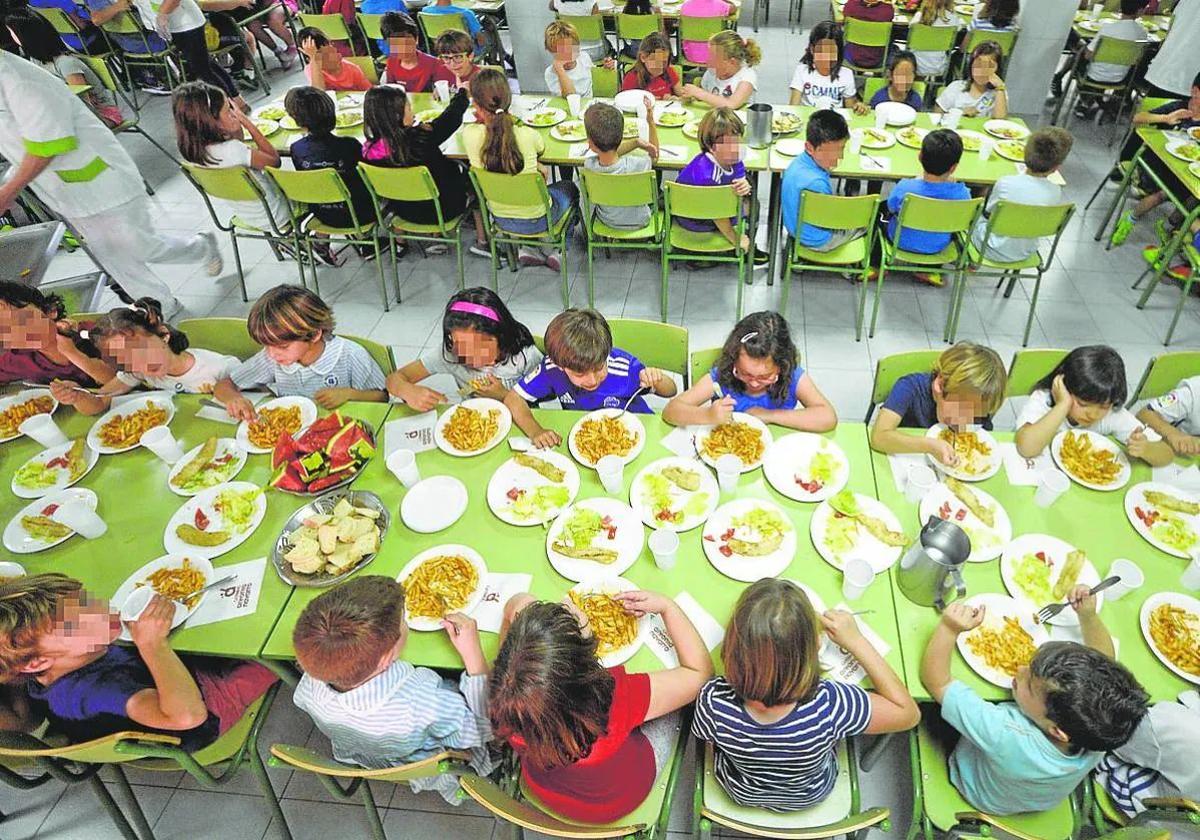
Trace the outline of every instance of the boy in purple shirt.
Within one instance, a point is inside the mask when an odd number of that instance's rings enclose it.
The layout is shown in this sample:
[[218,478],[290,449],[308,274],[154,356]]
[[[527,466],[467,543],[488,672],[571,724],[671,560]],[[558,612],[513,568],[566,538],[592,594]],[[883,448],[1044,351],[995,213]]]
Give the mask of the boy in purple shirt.
[[603,316],[595,310],[570,308],[557,315],[548,325],[545,335],[545,356],[538,368],[514,385],[505,399],[516,423],[538,449],[559,445],[563,441],[559,434],[540,425],[527,404],[557,397],[562,408],[589,411],[604,408],[623,408],[628,401],[630,412],[651,413],[651,409],[637,392],[647,390],[665,398],[676,394],[676,384],[659,369],[647,367],[631,354],[613,347],[611,331]]

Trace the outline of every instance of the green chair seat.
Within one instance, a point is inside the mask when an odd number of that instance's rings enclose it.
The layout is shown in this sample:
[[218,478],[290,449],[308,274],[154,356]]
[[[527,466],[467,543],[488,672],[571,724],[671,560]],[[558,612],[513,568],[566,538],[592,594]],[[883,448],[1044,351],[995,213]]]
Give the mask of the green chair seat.
[[444,227],[434,223],[421,223],[409,221],[396,216],[391,217],[390,221],[392,229],[398,232],[439,235],[445,233],[453,236],[453,230],[462,219],[462,215],[446,220]]
[[304,233],[322,233],[334,235],[353,236],[368,236],[376,226],[375,222],[344,227],[325,224],[313,215],[304,224],[303,229]]
[[1092,790],[1093,800],[1100,814],[1109,822],[1118,826],[1126,826],[1130,820],[1125,815],[1116,805],[1103,785],[1093,777],[1092,784]]
[[934,254],[926,254],[903,249],[891,244],[887,238],[882,238],[884,250],[888,252],[889,260],[894,263],[903,263],[934,266],[957,261],[961,253],[957,244],[953,239],[947,247]]
[[801,245],[795,246],[795,257],[805,261],[835,265],[843,265],[860,263],[868,256],[867,245],[867,238],[863,236],[846,242],[831,251],[817,251]]
[[[266,695],[251,704],[233,726],[209,745],[192,754],[196,762],[204,767],[210,767],[233,759],[243,746],[261,710]],[[161,758],[141,758],[134,761],[130,766],[149,771],[174,772],[181,768],[176,760]],[[116,748],[118,753],[127,752],[125,744],[118,744]],[[138,750],[136,743],[127,749],[135,754]]]
[[822,802],[809,808],[788,812],[776,812],[757,807],[740,805],[731,798],[715,775],[713,745],[709,743],[705,745],[704,766],[703,813],[714,821],[727,825],[731,822],[764,828],[783,829],[808,828],[836,823],[850,814],[852,807],[852,794],[847,756],[847,741],[841,740],[837,750],[838,772],[833,790]]
[[619,240],[632,240],[656,238],[660,233],[660,227],[656,219],[652,217],[651,221],[639,228],[635,229],[613,227],[597,219],[592,221],[592,230],[594,234],[601,237]]
[[969,261],[974,265],[980,265],[1005,271],[1014,271],[1028,269],[1036,269],[1040,263],[1040,256],[1036,251],[1028,257],[1023,260],[1015,262],[999,262],[983,256],[981,252],[977,249],[973,242],[968,242],[967,251]]
[[718,231],[707,231],[703,232],[693,231],[676,224],[672,223],[669,234],[669,242],[672,248],[700,253],[717,253],[733,251],[734,247],[725,236]]
[[564,227],[569,223],[574,221],[574,213],[566,213],[551,225],[548,231],[526,234],[513,232],[508,230],[504,230],[505,235],[517,238],[528,239],[543,239],[548,236],[556,238],[562,235]]

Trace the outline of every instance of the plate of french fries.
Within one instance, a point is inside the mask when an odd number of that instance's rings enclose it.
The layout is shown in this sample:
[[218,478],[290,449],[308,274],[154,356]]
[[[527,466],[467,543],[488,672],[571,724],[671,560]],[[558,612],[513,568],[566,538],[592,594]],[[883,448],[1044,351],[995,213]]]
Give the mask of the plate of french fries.
[[41,413],[53,414],[60,405],[47,389],[27,389],[0,399],[0,443],[20,437],[19,426],[28,418]]
[[997,593],[985,593],[970,597],[963,602],[967,606],[984,609],[984,620],[979,626],[959,635],[956,640],[957,648],[969,667],[985,680],[1001,688],[1011,689],[1018,669],[1032,661],[1038,647],[1050,639],[1048,631],[1034,620],[1036,609],[1025,602]]
[[[171,624],[173,630],[189,618],[201,604],[208,593],[199,594],[199,590],[215,579],[213,566],[209,560],[200,555],[173,553],[161,556],[151,561],[132,573],[118,589],[110,600],[113,607],[119,609],[135,590],[145,587],[152,587],[157,594],[175,602],[175,614]],[[123,626],[120,638],[126,641],[131,641],[128,627]]]
[[149,429],[170,423],[175,413],[173,401],[168,394],[162,393],[135,397],[123,401],[98,418],[89,431],[87,437],[88,446],[102,455],[123,453],[140,445],[141,435]]
[[1051,442],[1051,454],[1058,466],[1076,483],[1094,490],[1111,491],[1124,487],[1130,479],[1132,472],[1128,458],[1116,442],[1105,436],[1087,429],[1060,431]]
[[1144,601],[1140,614],[1140,624],[1143,635],[1152,651],[1164,665],[1182,679],[1200,686],[1200,601],[1188,595],[1172,592],[1160,592],[1152,595]]
[[741,460],[743,473],[756,469],[761,465],[764,457],[773,440],[770,430],[759,418],[744,412],[734,412],[727,422],[715,426],[707,425],[697,427],[695,442],[697,452],[703,461],[715,469],[718,458],[725,454],[734,454]]
[[938,422],[927,430],[926,437],[943,440],[952,446],[958,459],[953,466],[944,464],[937,458],[930,456],[929,459],[935,469],[944,474],[968,482],[982,481],[994,475],[999,469],[1002,461],[998,443],[991,433],[981,428],[956,429]]
[[1013,536],[1012,523],[1004,507],[992,495],[947,475],[943,483],[938,483],[923,497],[919,507],[918,520],[923,525],[932,516],[953,522],[967,534],[971,544],[971,551],[967,562],[979,563],[991,561],[999,556]]
[[297,395],[273,398],[263,402],[255,408],[256,419],[252,421],[243,421],[238,425],[235,437],[244,450],[252,454],[263,454],[272,453],[280,436],[286,432],[294,438],[305,428],[317,419],[318,411],[316,404],[309,398]]
[[482,454],[493,448],[505,439],[512,425],[512,417],[510,411],[502,402],[488,398],[470,398],[450,408],[440,416],[434,430],[435,443],[442,451],[454,456],[467,457]]
[[568,447],[573,457],[585,466],[594,468],[602,456],[615,454],[626,464],[632,462],[644,449],[646,434],[644,426],[636,414],[615,408],[605,408],[590,412],[579,419],[568,433]]
[[625,610],[621,602],[612,596],[619,593],[639,589],[625,578],[613,575],[587,579],[569,589],[566,597],[577,612],[586,617],[586,627],[597,640],[597,655],[602,666],[608,669],[623,664],[638,651],[648,638],[652,627],[649,616],[636,617]]
[[[1072,590],[1078,585],[1094,586],[1102,580],[1093,563],[1084,552],[1061,539],[1045,534],[1023,534],[1007,544],[1001,555],[1000,570],[1005,587],[1013,597],[1023,601],[1036,611],[1050,604],[1066,602]],[[1078,626],[1079,620],[1074,608],[1068,607],[1048,622],[1060,626]],[[1103,604],[1103,593],[1096,596],[1098,612]]]
[[425,550],[413,557],[396,578],[405,587],[405,620],[410,629],[421,631],[441,630],[441,620],[448,612],[468,613],[478,605],[483,596],[488,570],[482,557],[474,548],[459,544],[442,544]]

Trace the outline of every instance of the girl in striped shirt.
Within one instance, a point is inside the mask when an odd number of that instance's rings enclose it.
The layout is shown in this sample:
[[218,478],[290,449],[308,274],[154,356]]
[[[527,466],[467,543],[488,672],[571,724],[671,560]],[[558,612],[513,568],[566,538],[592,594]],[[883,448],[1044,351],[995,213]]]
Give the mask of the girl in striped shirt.
[[[746,588],[735,607],[721,652],[726,675],[709,681],[702,689],[696,703],[693,731],[697,738],[714,743],[715,775],[736,803],[778,811],[800,810],[821,802],[833,790],[837,774],[836,753],[840,740],[862,733],[876,734],[903,730],[916,726],[920,712],[901,680],[860,632],[854,618],[843,610],[831,610],[818,617],[803,590],[792,581],[766,578]],[[874,691],[821,678],[818,658],[822,629],[833,644],[839,645],[856,658],[874,685]]]

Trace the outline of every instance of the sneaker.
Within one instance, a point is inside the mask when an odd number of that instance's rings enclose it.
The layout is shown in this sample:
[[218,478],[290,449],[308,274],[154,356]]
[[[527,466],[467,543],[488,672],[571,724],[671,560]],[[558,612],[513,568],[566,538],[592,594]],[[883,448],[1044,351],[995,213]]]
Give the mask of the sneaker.
[[537,250],[522,247],[518,249],[518,264],[523,267],[542,266],[547,265],[547,259]]
[[487,246],[476,243],[470,246],[468,250],[473,255],[487,259],[491,259],[491,251]]
[[1118,220],[1111,235],[1110,241],[1112,246],[1119,246],[1123,244],[1132,232],[1137,220],[1131,211],[1122,215]]
[[[1178,281],[1182,282],[1190,278],[1192,273],[1190,265],[1186,263],[1181,263],[1175,266],[1169,267],[1164,272],[1170,277]],[[1161,252],[1160,248],[1153,246],[1146,246],[1142,252],[1143,257],[1151,267],[1156,267]]]
[[297,52],[295,48],[282,50],[275,52],[275,56],[283,71],[289,71],[294,65],[297,59]]
[[147,94],[159,96],[171,96],[174,92],[170,89],[157,84],[151,84],[149,85],[143,85],[140,89]]
[[222,273],[224,266],[223,259],[214,233],[210,232],[203,232],[200,235],[208,245],[209,255],[205,263],[205,270],[208,275],[214,277],[218,276]]
[[561,267],[561,262],[558,252],[554,251],[543,252],[545,259],[545,265],[553,271],[556,272],[560,271]]
[[340,267],[342,264],[341,260],[334,254],[331,245],[327,243],[314,243],[312,246],[312,251],[316,258],[328,265],[334,267]]
[[[852,284],[856,284],[862,282],[862,274],[859,272],[845,272],[840,275]],[[873,267],[869,269],[866,279],[868,283],[876,281],[880,273],[877,268]]]
[[1121,183],[1124,178],[1124,173],[1119,165],[1113,167],[1108,174],[1107,179],[1113,183]]
[[942,275],[930,273],[918,272],[914,272],[912,276],[917,282],[934,287],[941,287],[945,284]]
[[448,247],[443,244],[432,244],[425,248],[425,253],[428,255],[440,256],[448,253]]

